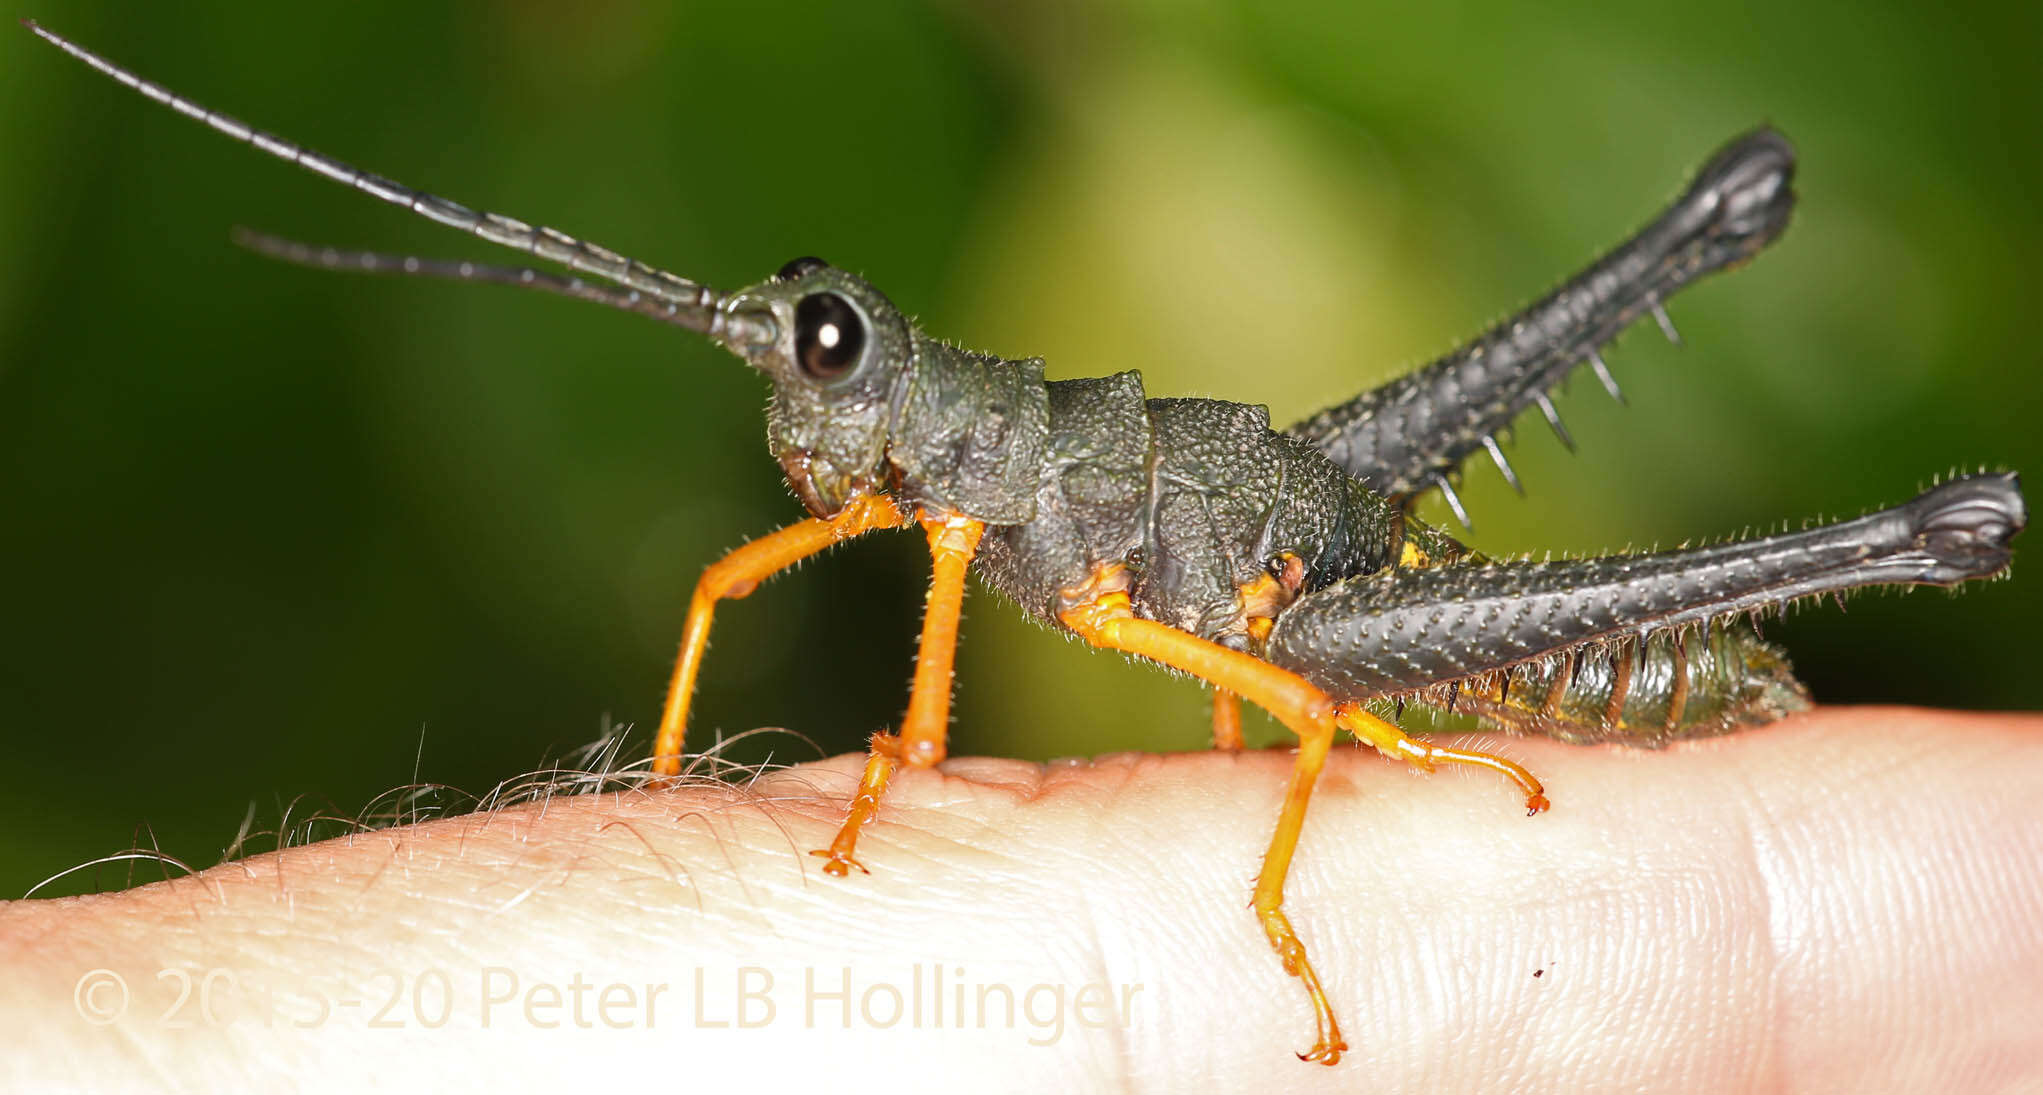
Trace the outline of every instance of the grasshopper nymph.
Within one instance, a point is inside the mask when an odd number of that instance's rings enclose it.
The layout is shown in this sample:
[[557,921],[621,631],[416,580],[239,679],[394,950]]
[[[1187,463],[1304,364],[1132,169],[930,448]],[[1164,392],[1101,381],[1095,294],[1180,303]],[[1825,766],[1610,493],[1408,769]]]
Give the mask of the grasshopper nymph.
[[1169,665],[1213,685],[1215,746],[1240,748],[1239,698],[1263,706],[1299,738],[1294,775],[1251,897],[1267,942],[1306,989],[1317,1029],[1306,1059],[1334,1065],[1348,1048],[1332,1005],[1285,911],[1283,888],[1317,776],[1338,730],[1412,765],[1480,765],[1512,781],[1531,814],[1549,807],[1539,780],[1509,759],[1408,736],[1390,715],[1409,704],[1457,709],[1500,729],[1567,740],[1654,746],[1770,721],[1809,704],[1781,652],[1735,621],[1795,601],[1864,586],[1950,585],[2003,572],[2027,512],[2014,474],[1960,475],[1890,510],[1797,532],[1680,551],[1541,562],[1487,560],[1409,514],[1414,497],[1436,488],[1466,524],[1452,481],[1463,460],[1480,449],[1516,484],[1495,435],[1532,407],[1571,445],[1548,392],[1584,364],[1616,395],[1598,351],[1621,330],[1649,315],[1672,337],[1665,301],[1693,281],[1751,258],[1782,234],[1794,203],[1794,153],[1782,134],[1763,128],[1732,139],[1703,165],[1684,192],[1645,228],[1543,299],[1420,370],[1278,431],[1261,405],[1149,396],[1136,372],[1046,382],[1043,362],[964,351],[922,333],[881,292],[845,269],[799,257],[754,286],[722,292],[547,228],[476,210],[375,176],[197,105],[31,24],[36,34],[118,82],[254,148],[456,229],[566,268],[574,274],[309,247],[265,236],[244,236],[247,246],[284,260],[327,268],[505,283],[591,300],[694,331],[723,346],[772,385],[769,447],[809,516],[715,561],[697,583],[653,752],[656,776],[679,773],[690,704],[717,605],[829,546],[878,529],[919,527],[934,566],[910,704],[897,732],[877,733],[846,821],[822,856],[831,875],[862,869],[856,843],[899,765],[932,766],[945,758],[953,651],[967,572],[1084,641]]

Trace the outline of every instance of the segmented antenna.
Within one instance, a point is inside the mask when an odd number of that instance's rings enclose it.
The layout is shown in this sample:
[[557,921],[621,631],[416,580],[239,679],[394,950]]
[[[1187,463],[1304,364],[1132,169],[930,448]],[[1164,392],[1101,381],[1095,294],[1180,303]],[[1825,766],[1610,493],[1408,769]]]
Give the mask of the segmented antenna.
[[597,303],[696,330],[696,319],[678,302],[657,299],[639,291],[602,285],[538,269],[312,245],[237,226],[233,233],[234,243],[269,258],[301,266],[344,272],[420,277],[510,285]]
[[[548,227],[535,226],[498,214],[473,210],[456,202],[403,185],[254,128],[237,119],[212,110],[141,77],[45,29],[33,21],[23,24],[38,36],[115,81],[217,131],[268,154],[457,230],[602,278],[673,307],[666,315],[630,302],[629,298],[590,292],[597,287],[566,288],[566,278],[548,282],[535,278],[494,276],[505,268],[470,266],[470,273],[453,276],[537,287],[641,312],[717,337],[725,337],[728,317],[718,309],[725,294]],[[459,268],[459,264],[421,261],[417,273],[433,274]],[[290,259],[284,249],[254,246],[259,251]]]

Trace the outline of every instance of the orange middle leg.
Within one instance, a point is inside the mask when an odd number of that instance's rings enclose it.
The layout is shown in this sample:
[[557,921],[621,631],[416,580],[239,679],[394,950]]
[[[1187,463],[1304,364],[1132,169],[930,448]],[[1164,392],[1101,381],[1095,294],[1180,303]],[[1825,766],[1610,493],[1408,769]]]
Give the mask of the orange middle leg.
[[[1539,783],[1519,765],[1488,754],[1432,746],[1412,740],[1355,704],[1335,704],[1327,695],[1297,674],[1157,622],[1136,618],[1126,592],[1078,591],[1059,619],[1092,644],[1142,656],[1190,673],[1263,707],[1300,738],[1290,785],[1252,897],[1252,905],[1285,970],[1303,981],[1316,1017],[1317,1040],[1304,1059],[1334,1065],[1347,1048],[1322,985],[1283,909],[1283,885],[1300,836],[1312,789],[1323,767],[1337,726],[1351,730],[1384,752],[1426,767],[1435,761],[1479,764],[1506,773],[1526,791],[1533,814],[1547,807]],[[1094,586],[1110,585],[1111,570],[1097,577]]]
[[1386,756],[1404,760],[1423,770],[1431,771],[1436,762],[1458,763],[1488,768],[1507,776],[1524,792],[1529,815],[1537,815],[1551,806],[1539,780],[1523,767],[1505,758],[1480,751],[1455,749],[1417,740],[1406,735],[1394,724],[1371,713],[1357,702],[1338,705],[1336,718],[1339,725]]
[[904,515],[883,495],[855,495],[838,513],[829,518],[804,520],[737,548],[706,569],[695,587],[685,627],[681,650],[675,666],[654,748],[653,773],[661,778],[678,775],[690,701],[706,648],[716,602],[748,596],[760,582],[835,544],[873,530],[898,527],[906,523]]
[[1225,751],[1241,751],[1244,747],[1239,696],[1221,687],[1215,690],[1212,698],[1213,748]]
[[1060,613],[1061,622],[1094,645],[1125,651],[1183,670],[1262,706],[1300,738],[1299,750],[1279,820],[1254,890],[1252,905],[1286,972],[1302,979],[1315,1014],[1317,1036],[1313,1049],[1302,1058],[1332,1065],[1348,1049],[1321,983],[1296,932],[1283,911],[1283,885],[1300,836],[1309,799],[1336,731],[1336,708],[1332,700],[1301,677],[1259,659],[1153,621],[1135,618],[1126,592],[1094,594]]
[[986,526],[958,515],[934,517],[922,512],[917,517],[927,533],[932,560],[932,576],[911,696],[899,735],[884,733],[874,735],[864,773],[846,819],[829,848],[811,853],[826,858],[825,873],[843,877],[853,865],[864,871],[853,855],[860,829],[875,813],[896,765],[903,762],[919,767],[934,766],[945,757],[954,659],[966,572]]

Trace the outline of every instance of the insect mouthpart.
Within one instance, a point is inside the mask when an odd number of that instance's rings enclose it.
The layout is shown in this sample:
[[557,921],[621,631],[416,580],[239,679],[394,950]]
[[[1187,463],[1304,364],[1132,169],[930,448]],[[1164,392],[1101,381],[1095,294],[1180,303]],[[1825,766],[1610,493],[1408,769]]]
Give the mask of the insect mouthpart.
[[842,471],[829,461],[806,449],[777,453],[787,483],[805,509],[818,518],[829,518],[842,510],[850,499],[869,492],[871,487],[865,476]]

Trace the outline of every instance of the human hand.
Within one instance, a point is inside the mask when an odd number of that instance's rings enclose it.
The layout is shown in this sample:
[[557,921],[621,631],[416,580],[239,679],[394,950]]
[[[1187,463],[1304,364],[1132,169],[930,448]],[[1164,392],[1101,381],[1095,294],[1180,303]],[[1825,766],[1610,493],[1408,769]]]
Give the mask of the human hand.
[[1280,969],[1245,903],[1290,770],[1286,753],[1125,755],[1048,766],[973,757],[900,773],[859,849],[872,874],[830,879],[807,853],[829,843],[860,765],[849,756],[770,773],[746,789],[713,784],[575,796],[322,842],[111,895],[0,905],[6,1089],[277,1086],[527,1089],[587,1078],[699,1089],[957,1090],[1668,1089],[1985,1090],[2043,1084],[2043,716],[1831,707],[1753,732],[1651,752],[1505,739],[1501,749],[1545,780],[1555,809],[1527,819],[1511,787],[1472,772],[1412,776],[1362,750],[1337,749],[1316,792],[1286,900],[1353,1048],[1335,1069],[1294,1061],[1313,1033],[1303,989]]

